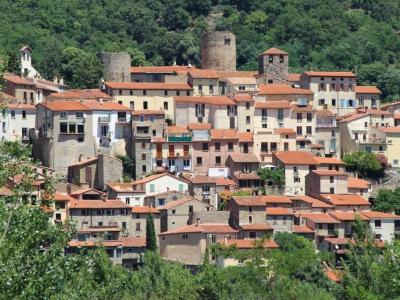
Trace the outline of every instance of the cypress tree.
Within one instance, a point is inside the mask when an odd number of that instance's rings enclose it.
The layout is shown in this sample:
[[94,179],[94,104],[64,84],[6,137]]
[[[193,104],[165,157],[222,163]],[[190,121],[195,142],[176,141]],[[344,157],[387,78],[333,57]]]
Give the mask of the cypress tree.
[[154,220],[152,214],[148,214],[146,221],[146,248],[151,251],[155,251],[157,250],[156,237],[154,224]]

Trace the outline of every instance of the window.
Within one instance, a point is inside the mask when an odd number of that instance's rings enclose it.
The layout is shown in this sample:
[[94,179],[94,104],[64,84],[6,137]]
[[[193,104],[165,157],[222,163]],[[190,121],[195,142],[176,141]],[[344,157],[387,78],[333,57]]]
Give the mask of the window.
[[145,101],[143,103],[143,109],[148,109],[148,103],[149,102]]
[[208,143],[203,143],[202,146],[202,150],[204,151],[208,151],[209,149]]
[[168,102],[166,101],[165,100],[163,104],[164,110],[168,110]]
[[189,205],[188,210],[189,213],[192,213],[193,211],[193,205]]
[[90,213],[88,209],[83,209],[82,208],[81,213],[83,216],[87,216],[91,214]]
[[284,142],[284,151],[289,151],[289,143],[288,142]]
[[167,96],[168,96],[168,91],[166,90],[164,90],[164,95]]
[[287,216],[283,216],[283,224],[286,225],[287,223]]
[[156,136],[156,130],[153,130],[152,133],[153,136]]
[[130,108],[133,109],[134,109],[134,101],[130,101]]
[[209,193],[210,191],[210,186],[208,185],[202,185],[202,192],[205,193]]
[[263,125],[262,123],[262,128],[267,128],[267,124],[265,122]]
[[325,91],[326,90],[326,86],[325,83],[320,83],[319,86],[319,91]]
[[379,151],[382,152],[383,150],[383,146],[380,145],[379,147]]
[[68,133],[68,123],[66,122],[60,122],[60,133]]
[[280,107],[277,111],[277,117],[278,121],[283,121],[284,117],[284,110],[281,108]]
[[250,121],[250,116],[246,116],[246,124],[250,124],[251,120]]
[[76,123],[69,123],[69,133],[76,133]]
[[84,118],[84,113],[82,112],[76,112],[76,118]]
[[147,171],[146,165],[142,165],[142,173],[146,173]]
[[302,135],[302,126],[297,126],[297,135]]
[[267,109],[262,109],[262,120],[267,120]]
[[182,239],[188,239],[188,234],[183,234],[182,237]]
[[154,184],[150,184],[150,192],[155,192],[155,188]]
[[147,91],[145,90],[143,90],[143,95],[147,95]]
[[279,59],[280,63],[283,63],[284,61],[284,56],[282,55],[280,55]]
[[332,176],[330,176],[330,183],[334,183],[334,177]]
[[22,138],[27,138],[28,134],[28,128],[24,128],[20,129],[22,130]]
[[325,99],[319,99],[319,106],[321,106],[325,105]]
[[197,165],[202,165],[202,157],[197,157],[196,160]]
[[141,143],[141,147],[142,149],[146,149],[146,143]]
[[129,205],[130,205],[130,197],[126,197],[125,199],[125,203]]
[[25,119],[26,119],[26,111],[23,110],[22,113],[22,118]]
[[174,213],[175,215],[176,211],[174,208],[171,212],[172,212],[173,215]]
[[276,225],[277,223],[277,217],[275,216],[273,216],[273,225]]
[[190,167],[190,160],[186,159],[187,160],[183,160],[183,166],[187,168],[188,167]]
[[251,212],[249,213],[253,212],[253,207],[251,206],[248,207],[248,212]]
[[15,118],[15,112],[13,109],[11,112],[11,118]]
[[198,87],[199,93],[202,94],[203,90],[203,88],[201,84],[199,84]]
[[184,192],[184,185],[180,183],[178,186],[179,190],[179,192]]
[[142,122],[146,121],[145,120],[145,119],[144,115],[140,115],[139,117],[139,121]]
[[130,90],[129,93],[132,97],[133,94],[133,90]]
[[141,158],[142,160],[146,160],[146,154],[144,153],[142,153]]
[[118,104],[123,105],[123,101],[118,101]]
[[330,188],[330,194],[335,194],[335,189],[334,188]]
[[331,102],[331,104],[332,106],[336,106],[336,99],[332,99]]
[[307,126],[306,129],[307,135],[312,135],[312,126]]
[[311,122],[312,120],[312,113],[307,113],[307,122]]
[[302,113],[297,113],[297,122],[302,122]]
[[250,102],[246,102],[246,109],[249,110],[250,108]]
[[212,94],[214,93],[214,88],[212,84],[210,85],[209,86],[209,93]]
[[248,220],[249,224],[250,224],[254,223],[251,221],[253,221],[252,216],[248,216]]
[[261,152],[266,153],[268,152],[268,143],[266,142],[261,142]]
[[220,143],[215,143],[215,151],[220,151],[220,145],[221,147]]
[[222,164],[221,163],[221,156],[216,156],[215,160],[215,164],[218,165]]
[[273,56],[271,55],[269,55],[268,60],[269,58],[269,63],[273,63]]
[[165,205],[165,199],[158,199],[158,205],[161,206]]
[[140,223],[136,223],[136,231],[140,231],[141,229]]
[[230,142],[228,144],[228,151],[233,151],[233,144],[234,143]]
[[381,228],[381,220],[375,220],[374,223],[375,223],[375,227],[377,228]]
[[120,90],[118,91],[119,95],[122,95],[122,90]]
[[372,107],[376,107],[376,98],[375,97],[371,97],[371,105]]
[[256,232],[249,232],[249,238],[251,239],[255,239],[257,237]]

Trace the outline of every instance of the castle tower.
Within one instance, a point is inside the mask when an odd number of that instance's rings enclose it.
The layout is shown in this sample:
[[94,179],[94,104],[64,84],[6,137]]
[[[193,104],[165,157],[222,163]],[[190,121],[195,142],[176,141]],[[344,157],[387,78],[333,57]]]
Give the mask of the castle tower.
[[107,81],[126,82],[130,82],[130,76],[131,58],[129,53],[122,52],[118,53],[110,53],[102,52],[97,54],[97,56],[104,65],[104,80]]
[[25,77],[32,78],[39,76],[40,77],[39,73],[36,70],[32,65],[32,49],[28,46],[24,46],[19,50],[21,55],[20,59],[21,65],[21,75]]
[[264,74],[265,81],[266,84],[270,83],[282,83],[287,81],[289,62],[289,57],[288,53],[284,51],[277,48],[271,48],[259,55],[259,74]]
[[220,71],[236,71],[236,38],[234,34],[230,32],[224,31],[212,31],[214,32],[209,32],[203,35],[201,42],[201,65],[203,69],[212,69]]

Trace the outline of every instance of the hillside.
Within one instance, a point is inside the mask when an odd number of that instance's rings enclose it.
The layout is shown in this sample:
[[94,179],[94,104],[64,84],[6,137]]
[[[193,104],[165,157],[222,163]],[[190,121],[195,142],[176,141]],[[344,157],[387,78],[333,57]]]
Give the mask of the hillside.
[[[199,64],[199,44],[201,35],[212,27],[229,30],[237,34],[238,69],[253,70],[257,68],[257,54],[273,45],[289,52],[291,71],[298,72],[306,69],[353,70],[358,72],[360,84],[376,84],[384,91],[384,97],[390,99],[400,97],[400,17],[400,1],[344,0],[287,0],[283,1],[267,0],[204,0],[194,1],[172,0],[135,1],[117,0],[102,1],[88,0],[72,0],[68,1],[54,0],[2,0],[0,4],[0,52],[14,51],[24,44],[28,44],[33,48],[37,67],[47,77],[62,73],[67,79],[73,78],[76,64],[69,65],[71,60],[77,56],[82,56],[93,65],[93,54],[98,51],[128,51],[133,55],[133,65],[154,64],[171,64],[175,61],[179,64]],[[75,47],[84,51],[73,49],[66,47]]]

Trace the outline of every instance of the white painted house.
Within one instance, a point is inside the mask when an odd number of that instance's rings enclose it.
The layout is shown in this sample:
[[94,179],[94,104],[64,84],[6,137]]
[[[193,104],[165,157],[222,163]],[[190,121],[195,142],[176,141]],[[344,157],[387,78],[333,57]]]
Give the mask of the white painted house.
[[29,130],[35,128],[36,113],[36,109],[34,105],[29,104],[13,103],[8,103],[2,113],[0,120],[1,124],[1,129],[0,134],[1,140],[27,142],[29,141]]

